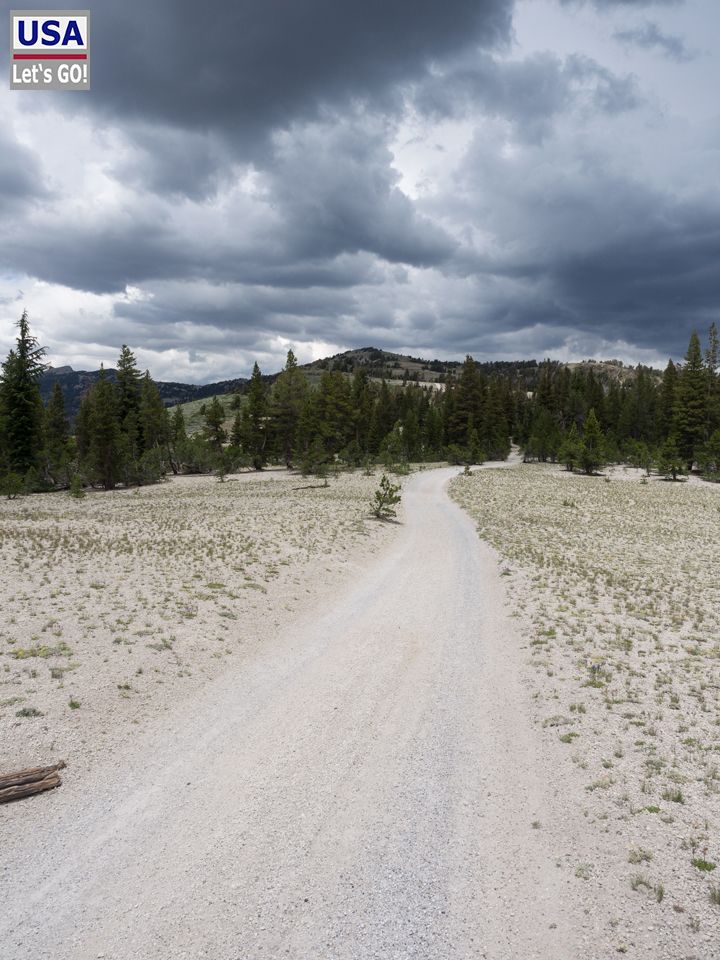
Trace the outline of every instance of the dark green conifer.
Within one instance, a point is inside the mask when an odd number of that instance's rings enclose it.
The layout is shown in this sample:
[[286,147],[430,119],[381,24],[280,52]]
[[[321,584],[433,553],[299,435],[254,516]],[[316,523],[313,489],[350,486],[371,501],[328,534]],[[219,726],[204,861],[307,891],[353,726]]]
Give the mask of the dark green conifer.
[[688,469],[691,469],[697,453],[704,439],[707,422],[707,379],[703,361],[698,333],[692,332],[684,364],[680,372],[676,402],[673,433],[675,434],[679,451]]
[[605,460],[604,446],[605,447],[603,434],[593,408],[591,409],[584,424],[580,455],[581,465],[586,474],[596,473],[604,464]]
[[55,381],[51,397],[45,410],[44,423],[44,437],[43,460],[44,471],[50,483],[54,485],[68,485],[70,481],[69,470],[70,462],[69,439],[69,423],[66,415],[63,395],[59,382]]
[[293,350],[288,350],[285,367],[273,386],[270,407],[271,427],[279,457],[283,460],[288,468],[292,467],[293,456],[297,445],[297,435],[300,418],[308,390],[306,378],[299,369]]
[[225,411],[223,405],[218,396],[213,396],[211,402],[206,406],[205,419],[204,435],[216,454],[220,453],[223,445],[227,439],[227,434],[224,427],[225,419]]
[[40,375],[45,368],[43,361],[45,350],[39,346],[36,338],[31,334],[27,311],[23,312],[17,324],[18,332],[15,348],[11,350],[3,365],[0,375],[0,405],[3,422],[3,457],[6,469],[23,476],[30,470],[37,470],[43,445],[43,408],[38,383]]
[[255,362],[247,392],[247,401],[243,411],[243,446],[251,461],[254,470],[262,470],[267,461],[266,445],[267,441],[267,398],[266,391],[259,365]]

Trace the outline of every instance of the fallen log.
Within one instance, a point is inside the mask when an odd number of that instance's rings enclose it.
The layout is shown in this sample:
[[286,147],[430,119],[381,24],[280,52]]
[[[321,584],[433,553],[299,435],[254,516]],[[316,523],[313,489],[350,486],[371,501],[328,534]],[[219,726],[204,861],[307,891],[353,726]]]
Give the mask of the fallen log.
[[66,766],[64,760],[53,765],[41,767],[28,768],[6,774],[0,774],[0,803],[6,802],[45,791],[59,786],[62,782],[58,772]]
[[62,782],[58,773],[53,773],[43,779],[30,782],[20,785],[13,786],[0,789],[0,804],[30,796],[58,787]]
[[48,766],[29,768],[24,769],[7,774],[0,774],[0,789],[11,786],[21,785],[30,782],[43,779],[53,773],[66,767],[65,761],[59,761],[58,763]]

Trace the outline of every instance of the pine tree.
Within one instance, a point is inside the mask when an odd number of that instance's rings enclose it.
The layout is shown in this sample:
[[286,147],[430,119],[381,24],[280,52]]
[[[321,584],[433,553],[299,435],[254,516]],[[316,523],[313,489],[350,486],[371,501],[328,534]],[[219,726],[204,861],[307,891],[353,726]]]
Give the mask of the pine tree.
[[365,368],[358,366],[355,372],[352,384],[352,406],[354,425],[354,438],[361,457],[366,457],[369,448],[370,434],[374,404],[374,392]]
[[10,351],[0,373],[0,406],[2,410],[4,425],[4,460],[8,470],[24,476],[39,465],[43,442],[43,408],[38,382],[40,375],[45,368],[42,358],[45,352],[30,331],[27,311],[23,311],[17,326],[19,331],[14,349]]
[[63,395],[59,382],[55,381],[51,397],[45,410],[44,423],[44,443],[43,456],[44,470],[50,482],[54,485],[64,484],[68,485],[70,481],[69,472],[70,457],[69,444],[69,423],[66,415]]
[[177,474],[180,470],[182,464],[182,460],[187,442],[187,436],[185,419],[181,404],[174,407],[172,415],[170,419],[170,462],[173,473]]
[[267,413],[267,401],[266,392],[259,365],[255,362],[247,392],[247,402],[243,412],[243,446],[251,461],[254,470],[262,470],[267,461],[266,445],[267,441],[266,417]]
[[170,437],[170,423],[167,409],[163,403],[157,386],[150,376],[147,370],[141,382],[139,409],[139,420],[142,451],[156,449],[165,455]]
[[701,447],[698,459],[699,465],[704,474],[713,479],[717,479],[720,474],[720,429],[716,429],[705,444]]
[[692,466],[698,450],[704,439],[707,422],[707,380],[698,336],[694,331],[691,336],[684,364],[680,373],[675,410],[674,427],[679,451],[689,470]]
[[395,506],[401,501],[400,486],[392,484],[386,475],[382,475],[378,489],[375,492],[372,504],[372,512],[377,519],[384,520],[388,520],[396,516]]
[[487,390],[484,379],[475,361],[471,356],[467,355],[461,369],[454,392],[454,407],[448,427],[449,431],[448,441],[466,445],[469,425],[471,419],[475,429],[487,439],[487,430],[485,424],[485,411]]
[[594,410],[592,408],[589,412],[583,428],[583,434],[580,453],[580,461],[585,473],[589,475],[600,469],[604,464],[604,438]]
[[243,438],[243,425],[241,412],[238,410],[235,415],[229,438],[230,445],[235,448],[239,448],[242,446]]
[[227,434],[224,427],[225,417],[225,411],[223,405],[218,396],[213,396],[212,401],[206,406],[205,419],[204,435],[216,454],[221,453],[223,444],[227,439]]
[[558,427],[550,411],[542,406],[537,412],[533,420],[529,439],[525,447],[526,456],[537,458],[540,462],[555,461],[560,443],[560,435]]
[[714,321],[710,327],[708,337],[708,347],[705,354],[705,361],[707,384],[706,423],[705,435],[709,438],[720,426],[720,342],[716,323]]
[[672,433],[674,422],[678,391],[678,375],[677,368],[670,358],[663,375],[658,406],[658,428],[659,436],[664,439]]
[[484,448],[490,460],[505,460],[510,452],[509,432],[498,383],[493,382],[488,390],[485,414],[484,439]]
[[122,345],[120,356],[118,360],[116,375],[116,380],[118,395],[118,415],[120,423],[124,424],[127,417],[132,413],[136,418],[139,414],[141,385],[141,374],[137,367],[136,358],[127,345]]
[[284,370],[277,379],[273,387],[270,406],[271,430],[274,436],[279,456],[290,470],[292,466],[293,455],[297,444],[297,432],[301,414],[308,390],[306,378],[299,369],[293,351],[289,349]]
[[112,383],[108,379],[102,366],[100,376],[91,389],[89,400],[89,447],[86,466],[93,480],[103,486],[105,490],[113,490],[125,470],[125,454],[119,420],[117,395]]
[[313,475],[324,480],[327,487],[327,453],[320,437],[316,436],[310,444],[301,461],[301,472],[303,476]]
[[396,421],[394,402],[386,381],[382,379],[372,414],[368,439],[368,450],[374,456],[378,456],[383,440],[393,428]]
[[561,442],[557,457],[559,461],[563,463],[568,471],[572,471],[581,463],[581,440],[577,429],[577,425],[573,422],[570,429]]
[[670,435],[665,441],[661,449],[659,459],[659,471],[667,477],[671,477],[674,482],[679,475],[685,474],[685,463],[676,438],[674,435]]
[[170,427],[170,434],[172,443],[177,446],[187,440],[186,422],[181,404],[174,407]]
[[349,382],[340,371],[326,371],[322,374],[317,394],[319,424],[324,445],[328,453],[333,456],[345,447],[353,437],[354,431],[352,403]]

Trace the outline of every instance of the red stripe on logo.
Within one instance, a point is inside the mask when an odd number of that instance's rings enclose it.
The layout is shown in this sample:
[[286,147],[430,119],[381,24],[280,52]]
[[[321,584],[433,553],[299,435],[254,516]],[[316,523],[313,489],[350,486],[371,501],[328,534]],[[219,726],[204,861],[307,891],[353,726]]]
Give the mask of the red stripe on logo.
[[87,54],[76,54],[70,53],[56,54],[13,53],[13,60],[87,60]]

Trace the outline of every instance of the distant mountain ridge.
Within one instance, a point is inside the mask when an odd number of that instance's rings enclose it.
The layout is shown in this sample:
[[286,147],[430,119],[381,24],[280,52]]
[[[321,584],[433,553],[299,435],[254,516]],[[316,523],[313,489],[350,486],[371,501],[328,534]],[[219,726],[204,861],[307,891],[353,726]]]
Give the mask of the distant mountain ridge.
[[[371,378],[424,383],[442,383],[452,378],[462,365],[462,361],[431,360],[394,353],[373,347],[366,347],[350,350],[300,366],[311,382],[319,378],[324,370],[337,371],[351,375],[359,368],[363,368]],[[47,403],[56,382],[60,383],[68,414],[72,419],[76,416],[82,397],[99,376],[101,371],[77,371],[68,365],[56,368],[49,367],[40,378],[40,388],[43,399]],[[250,378],[241,377],[200,385],[177,382],[156,381],[163,402],[169,406],[243,390]],[[541,365],[547,362],[530,359],[517,361],[478,361],[478,366],[488,377],[505,376],[529,390],[535,389]],[[565,366],[570,368],[591,366],[602,381],[624,381],[635,376],[636,368],[615,360],[600,361],[588,360],[581,363],[548,362],[558,367]],[[117,372],[112,368],[105,368],[107,379],[114,380]],[[263,377],[270,384],[279,375],[276,371]]]
[[[67,415],[72,419],[76,416],[83,396],[100,375],[100,371],[76,371],[70,365],[56,368],[50,367],[41,375],[39,383],[42,399],[47,403],[57,381],[60,385],[64,398]],[[162,399],[166,406],[170,406],[212,396],[218,393],[231,393],[242,389],[248,378],[238,378],[205,385],[196,385],[177,382],[156,381]],[[116,370],[112,368],[105,368],[105,374],[108,379],[114,382],[116,378]]]

